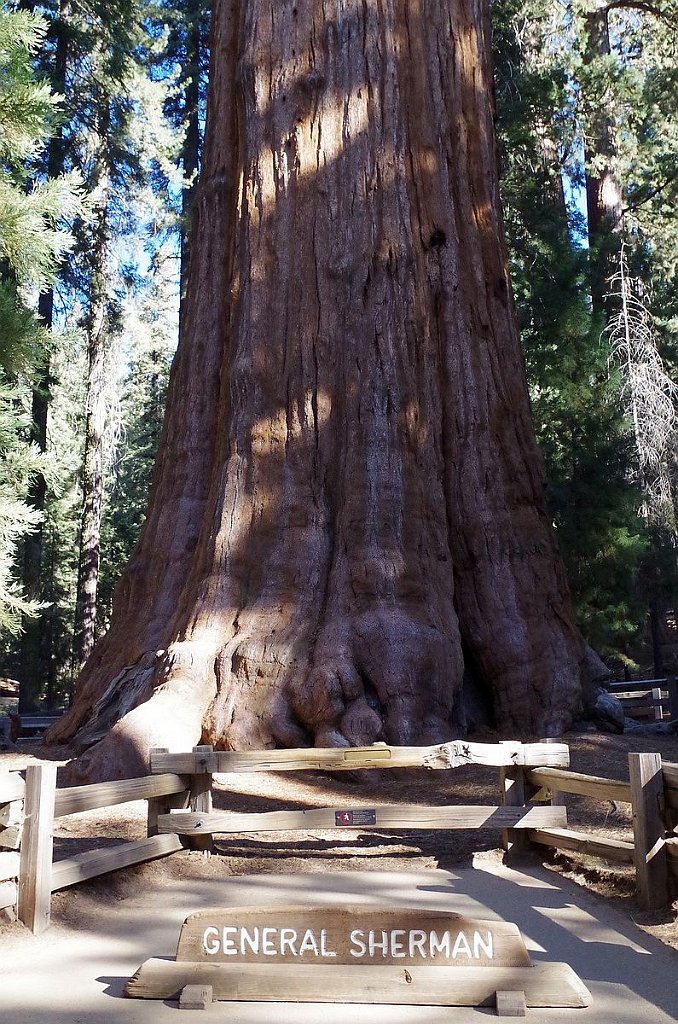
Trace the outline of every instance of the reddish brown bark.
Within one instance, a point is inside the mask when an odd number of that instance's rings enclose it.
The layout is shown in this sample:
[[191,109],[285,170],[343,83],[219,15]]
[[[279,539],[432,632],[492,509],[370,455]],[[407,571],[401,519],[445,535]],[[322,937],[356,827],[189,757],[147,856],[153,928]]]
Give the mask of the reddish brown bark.
[[501,234],[491,102],[487,6],[484,2],[322,0],[216,0],[207,134],[184,328],[172,377],[167,413],[146,526],[117,593],[112,625],[82,673],[74,708],[51,736],[94,746],[77,765],[83,775],[123,774],[142,765],[148,745],[188,747],[202,739],[224,747],[430,742],[449,738],[465,663],[492,695],[497,720],[515,732],[558,733],[580,709],[588,650],[574,625],[566,586],[546,512]]

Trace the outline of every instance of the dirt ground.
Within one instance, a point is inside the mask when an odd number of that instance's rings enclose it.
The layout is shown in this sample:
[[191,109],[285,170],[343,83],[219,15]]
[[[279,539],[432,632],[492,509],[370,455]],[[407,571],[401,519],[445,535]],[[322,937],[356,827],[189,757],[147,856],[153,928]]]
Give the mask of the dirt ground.
[[[141,892],[149,884],[171,887],[174,879],[186,877],[212,879],[237,875],[362,871],[411,871],[470,866],[475,855],[499,849],[500,836],[492,831],[417,831],[394,834],[346,829],[341,835],[320,829],[303,833],[256,833],[218,838],[214,856],[189,850],[80,884],[53,896],[52,919],[76,926],[80,915],[88,915],[93,901],[104,891],[108,900],[122,899]],[[389,770],[354,773],[249,773],[214,776],[214,808],[253,811],[329,806],[369,807],[378,804],[498,803],[497,770],[469,767],[448,771]],[[585,889],[611,901],[643,929],[666,944],[678,949],[678,900],[662,915],[648,915],[635,901],[632,869],[570,854],[551,854],[545,847],[536,854],[551,870],[565,875]],[[146,812],[143,801],[60,818],[55,824],[54,858],[145,836]],[[658,751],[665,761],[678,763],[678,736],[617,736],[593,733],[567,736],[573,770],[627,781],[629,751]],[[631,807],[570,796],[568,800],[569,823],[601,835],[631,840]],[[0,770],[17,770],[37,760],[66,761],[70,752],[65,748],[48,749],[34,741],[24,741],[18,752],[0,753]],[[0,938],[19,939],[23,926],[0,917]]]

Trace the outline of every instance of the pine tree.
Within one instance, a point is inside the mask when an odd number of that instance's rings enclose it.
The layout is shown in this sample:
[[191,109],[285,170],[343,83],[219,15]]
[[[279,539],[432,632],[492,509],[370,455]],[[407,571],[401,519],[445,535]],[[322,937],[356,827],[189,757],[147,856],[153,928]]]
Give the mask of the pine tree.
[[[59,263],[71,241],[60,225],[61,219],[71,217],[79,210],[78,183],[74,176],[64,176],[35,183],[30,181],[27,166],[44,144],[58,117],[56,100],[46,84],[35,81],[31,60],[45,33],[45,22],[28,11],[0,11],[0,630],[10,634],[21,630],[22,618],[37,612],[36,602],[23,594],[15,576],[17,544],[40,525],[40,513],[26,501],[36,476],[48,472],[43,455],[29,437],[32,385],[39,380],[49,337],[30,308],[30,293],[50,286]],[[30,686],[22,688],[21,705],[32,706],[39,694]]]
[[177,318],[177,286],[175,260],[168,247],[156,255],[152,269],[151,284],[143,289],[140,295],[131,291],[123,311],[124,319],[123,347],[128,351],[127,373],[123,382],[120,407],[121,438],[111,467],[102,524],[102,547],[104,551],[98,607],[99,629],[102,633],[110,618],[114,588],[136,544],[145,516],[152,471],[161,430],[171,361],[175,349]]
[[506,2],[493,4],[499,132],[503,166],[502,187],[512,275],[538,438],[545,462],[549,505],[566,565],[576,611],[584,633],[600,653],[619,658],[637,634],[643,613],[635,584],[641,558],[646,545],[636,514],[640,494],[628,479],[629,453],[615,383],[608,374],[608,347],[600,335],[602,323],[591,307],[588,251],[577,242],[587,228],[577,208],[565,198],[564,179],[577,170],[577,127],[571,105],[571,70],[557,38],[560,27],[551,4]]
[[202,149],[202,124],[205,114],[209,57],[209,24],[210,4],[205,0],[174,0],[158,7],[153,16],[155,25],[162,25],[165,30],[165,43],[158,51],[156,56],[160,73],[166,76],[168,67],[179,67],[179,74],[169,90],[165,106],[166,115],[183,137],[179,156],[184,180],[181,203],[180,304],[180,311],[183,307],[187,281],[193,208],[197,191]]
[[[82,466],[79,479],[83,494],[80,527],[75,664],[84,659],[94,640],[101,545],[100,531],[107,475],[112,463],[119,426],[116,414],[119,398],[112,387],[118,347],[124,331],[122,307],[130,279],[140,280],[152,264],[153,250],[173,228],[175,197],[182,193],[174,167],[179,141],[162,114],[168,82],[149,78],[160,43],[143,33],[147,12],[134,0],[121,0],[91,14],[62,0],[45,12],[51,23],[38,64],[54,77],[64,96],[64,123],[38,174],[48,172],[50,162],[81,171],[91,197],[85,214],[75,223],[76,247],[60,272],[60,308],[55,311],[54,296],[50,296],[49,315],[83,332],[88,352]],[[63,644],[53,629],[55,618],[44,615],[33,643],[25,646],[24,668],[40,659],[43,673]],[[47,592],[54,589],[48,575],[59,565],[52,548],[30,553],[25,574],[40,577]],[[51,381],[47,373],[34,403],[36,437],[46,439]],[[43,490],[36,497],[36,506],[58,507]],[[162,73],[171,85],[173,72],[166,68]],[[60,629],[66,620],[65,611],[57,619]],[[52,537],[61,533],[60,524],[51,529]]]

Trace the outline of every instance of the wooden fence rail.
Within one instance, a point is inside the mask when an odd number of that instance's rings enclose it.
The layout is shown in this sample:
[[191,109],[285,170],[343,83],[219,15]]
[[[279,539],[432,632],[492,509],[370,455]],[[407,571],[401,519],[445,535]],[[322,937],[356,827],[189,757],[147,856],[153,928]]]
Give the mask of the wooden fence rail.
[[[438,770],[473,764],[521,770],[528,765],[562,767],[570,762],[566,744],[505,742],[497,744],[478,744],[457,741],[432,747],[392,747],[380,744],[365,748],[245,752],[216,752],[208,747],[197,747],[191,752],[176,755],[160,749],[151,752],[152,774],[146,777],[56,790],[56,768],[48,763],[29,767],[25,784],[18,772],[0,775],[0,805],[24,799],[22,850],[0,869],[15,879],[5,894],[5,906],[17,904],[19,918],[36,933],[49,925],[51,893],[86,879],[178,851],[187,845],[199,849],[210,849],[213,831],[257,831],[270,828],[342,827],[337,817],[345,812],[326,809],[272,812],[268,815],[212,814],[212,773],[221,772],[417,767]],[[509,828],[517,830],[566,824],[564,807],[511,806],[501,805],[486,807],[389,807],[373,809],[374,827],[385,828]],[[92,850],[53,863],[53,834],[55,818],[135,800],[148,801],[147,838],[121,844],[113,848]],[[362,829],[371,825],[356,812],[356,825]]]
[[0,909],[16,907],[18,902],[18,882],[20,867],[20,858],[19,849],[21,838],[21,829],[23,817],[23,805],[26,786],[23,778],[17,773],[1,773],[0,778]]
[[25,782],[21,775],[17,772],[4,772],[0,774],[0,806],[14,801],[23,799],[25,791]]
[[[151,774],[141,778],[55,790],[55,767],[48,764],[28,767],[25,782],[18,773],[0,773],[0,847],[2,846],[2,810],[24,800],[21,848],[0,853],[0,907],[18,904],[19,918],[37,933],[49,925],[51,893],[89,878],[181,850],[185,845],[208,850],[213,834],[314,828],[411,829],[495,828],[504,830],[505,842],[519,851],[530,843],[635,865],[639,898],[646,907],[660,907],[670,899],[672,881],[678,880],[678,836],[673,830],[678,820],[678,765],[662,764],[659,754],[629,754],[629,782],[567,771],[569,752],[565,744],[476,744],[457,741],[432,747],[375,747],[319,750],[223,752],[201,747],[180,755],[158,750],[151,752]],[[403,805],[350,809],[321,808],[253,814],[211,810],[212,773],[322,769],[332,771],[381,768],[417,767],[438,770],[468,764],[500,768],[500,803],[496,806],[437,806]],[[91,851],[52,863],[53,820],[68,815],[134,800],[148,801],[147,838]],[[628,802],[633,808],[634,841],[630,843],[568,828],[562,794],[573,794],[597,800]]]
[[[0,908],[15,907],[20,920],[36,934],[49,926],[51,893],[83,880],[172,853],[185,846],[177,835],[150,834],[143,840],[118,844],[115,848],[91,850],[53,863],[53,835],[55,819],[71,814],[107,807],[136,800],[161,801],[164,808],[175,802],[180,806],[191,807],[191,779],[173,774],[164,774],[56,790],[56,766],[44,763],[27,767],[25,781],[18,772],[0,773],[0,827],[3,807],[15,807],[18,800],[22,803],[21,823],[16,829],[19,835],[16,852],[0,852]],[[0,829],[0,849],[9,830]]]
[[655,910],[667,905],[678,880],[678,838],[674,831],[678,818],[678,765],[662,764],[661,755],[652,753],[629,753],[629,783],[551,769],[527,769],[526,776],[534,786],[539,785],[552,791],[575,794],[603,801],[628,802],[632,807],[634,843],[573,831],[547,828],[529,831],[530,841],[558,849],[573,851],[615,862],[634,864],[638,899],[645,908]]
[[606,684],[607,691],[621,701],[626,717],[642,720],[650,718],[658,721],[678,717],[678,681],[674,675],[664,678],[634,681],[614,681]]
[[57,791],[55,799],[54,816],[56,818],[72,814],[106,807],[137,800],[146,800],[190,791],[190,778],[173,774],[163,774],[61,789]]
[[467,765],[495,767],[512,766],[542,766],[565,767],[569,766],[569,748],[563,743],[537,743],[525,744],[515,741],[487,744],[454,741],[429,747],[401,747],[378,743],[368,747],[338,748],[308,748],[289,750],[243,751],[214,751],[210,748],[198,748],[190,753],[169,753],[165,751],[152,751],[150,760],[152,772],[194,773],[199,772],[221,773],[316,770],[330,771],[401,768],[422,768],[432,770],[445,770]]

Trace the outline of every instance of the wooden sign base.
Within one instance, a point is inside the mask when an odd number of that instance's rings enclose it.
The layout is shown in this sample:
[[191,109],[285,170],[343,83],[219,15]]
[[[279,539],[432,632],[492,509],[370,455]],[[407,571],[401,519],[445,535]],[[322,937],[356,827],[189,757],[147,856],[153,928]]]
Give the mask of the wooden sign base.
[[128,982],[124,994],[136,998],[178,1000],[197,1009],[196,994],[209,992],[211,999],[230,1001],[357,1003],[495,1007],[502,1016],[524,1016],[525,1007],[585,1007],[591,1003],[590,993],[572,969],[564,963],[532,963],[516,925],[495,921],[481,921],[439,911],[404,909],[309,907],[229,908],[196,913],[183,922],[176,959],[149,958]]
[[211,987],[213,1000],[233,1001],[410,1004],[414,1005],[495,1006],[497,992],[522,991],[527,1007],[585,1007],[591,1003],[590,993],[569,966],[563,963],[535,964],[528,968],[442,967],[350,966],[259,964],[230,965],[175,961],[153,958],[146,961],[127,984],[124,994],[137,998],[178,1000],[185,986]]

